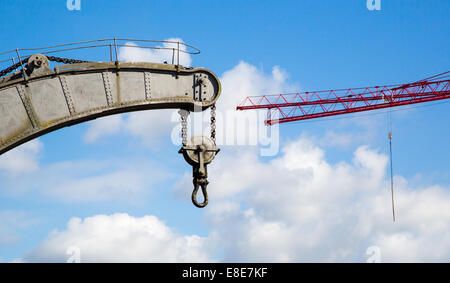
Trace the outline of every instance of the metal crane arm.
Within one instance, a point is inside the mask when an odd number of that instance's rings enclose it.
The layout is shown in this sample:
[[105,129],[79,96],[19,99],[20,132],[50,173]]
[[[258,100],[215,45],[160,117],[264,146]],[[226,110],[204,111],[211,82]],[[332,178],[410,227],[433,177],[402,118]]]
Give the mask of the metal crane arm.
[[[381,86],[320,91],[304,92],[274,95],[252,96],[247,97],[237,108],[237,110],[262,109],[268,109],[269,113],[266,124],[271,125],[275,124],[344,114],[419,103],[446,99],[450,98],[450,72],[446,72],[417,82],[399,85]],[[275,119],[270,118],[273,110],[279,111],[279,118]]]
[[195,107],[199,110],[207,109],[216,102],[220,94],[220,83],[215,74],[205,68],[187,68],[176,65],[138,62],[92,62],[61,65],[57,66],[54,71],[49,69],[46,56],[38,54],[30,57],[43,65],[24,77],[20,72],[0,79],[0,155],[27,141],[58,129],[101,117],[121,113],[142,110],[171,108],[193,111]]

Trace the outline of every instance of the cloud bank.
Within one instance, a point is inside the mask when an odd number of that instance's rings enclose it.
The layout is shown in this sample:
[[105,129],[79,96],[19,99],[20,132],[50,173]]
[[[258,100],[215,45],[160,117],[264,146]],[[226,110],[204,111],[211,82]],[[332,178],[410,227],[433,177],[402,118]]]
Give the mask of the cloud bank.
[[[84,221],[77,218],[71,220],[65,230],[52,232],[46,240],[24,257],[24,261],[63,261],[68,258],[64,253],[69,246],[79,246],[82,252],[82,261],[122,261],[167,262],[182,261],[291,262],[363,262],[367,261],[366,249],[372,246],[380,247],[382,262],[446,262],[450,257],[450,237],[447,232],[450,228],[450,189],[438,186],[420,189],[410,187],[404,178],[396,175],[397,223],[392,222],[389,184],[385,175],[387,162],[386,156],[366,146],[356,148],[351,162],[342,161],[332,164],[326,161],[326,152],[314,144],[305,136],[284,145],[280,157],[265,162],[260,160],[256,151],[245,151],[221,157],[210,172],[215,185],[210,188],[211,199],[204,216],[211,231],[207,237],[192,235],[179,235],[158,220],[156,216],[135,217],[119,214],[88,217]],[[176,192],[190,185],[190,176],[186,175],[179,183]]]
[[79,249],[80,262],[201,262],[208,261],[208,250],[205,243],[207,239],[193,235],[179,235],[154,216],[146,216],[139,218],[133,217],[126,214],[117,213],[112,215],[99,215],[83,219],[77,218],[72,218],[67,225],[66,230],[60,231],[56,230],[51,233],[47,239],[34,249],[27,253],[22,260],[28,262],[38,261],[43,262],[66,262],[68,258],[68,249],[72,247]]

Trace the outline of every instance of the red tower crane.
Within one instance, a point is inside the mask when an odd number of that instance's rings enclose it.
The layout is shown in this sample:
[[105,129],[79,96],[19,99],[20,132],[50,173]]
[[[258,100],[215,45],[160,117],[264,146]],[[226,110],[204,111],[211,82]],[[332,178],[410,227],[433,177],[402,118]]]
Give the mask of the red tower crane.
[[[269,109],[268,118],[265,124],[272,125],[278,123],[282,123],[352,113],[420,103],[446,99],[450,98],[450,71],[432,77],[408,84],[354,88],[334,90],[316,91],[282,94],[273,95],[251,96],[247,97],[237,108],[237,110],[262,109]],[[270,118],[273,110],[279,111],[279,118],[275,119]]]
[[[339,115],[407,105],[446,99],[450,99],[450,71],[415,82],[406,84],[332,90],[293,93],[272,95],[252,96],[247,97],[237,108],[237,110],[264,109],[268,109],[268,118],[266,122],[267,125]],[[393,219],[395,223],[394,192],[392,160],[392,133],[387,134],[389,138],[390,156],[390,172],[392,201]],[[272,119],[272,111],[277,111],[279,115],[276,119]]]

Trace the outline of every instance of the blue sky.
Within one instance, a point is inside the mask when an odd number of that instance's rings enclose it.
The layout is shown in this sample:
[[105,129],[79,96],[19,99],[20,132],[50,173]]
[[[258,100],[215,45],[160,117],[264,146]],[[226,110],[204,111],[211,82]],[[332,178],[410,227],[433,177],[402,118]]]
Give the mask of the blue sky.
[[[79,245],[88,259],[133,261],[133,254],[104,252],[86,251],[88,245],[81,240],[92,235],[86,223],[72,230],[66,226],[71,218],[76,217],[102,223],[104,214],[111,225],[136,223],[171,229],[169,240],[186,240],[189,235],[198,240],[194,246],[203,248],[204,252],[198,255],[190,250],[176,257],[160,257],[162,261],[201,260],[230,261],[365,261],[367,246],[379,245],[389,261],[449,261],[450,253],[437,251],[450,247],[450,239],[441,234],[450,228],[448,210],[450,205],[449,130],[448,102],[392,111],[395,174],[399,190],[399,221],[393,225],[390,216],[385,158],[387,153],[387,115],[382,111],[280,126],[280,153],[271,157],[259,157],[257,147],[226,146],[217,157],[218,166],[211,166],[210,191],[211,205],[205,210],[196,209],[190,202],[191,185],[189,179],[190,169],[169,139],[174,123],[155,134],[140,134],[138,130],[152,130],[151,119],[135,132],[131,130],[132,116],[124,115],[117,120],[105,120],[105,125],[115,125],[113,133],[101,135],[93,141],[86,141],[86,135],[99,121],[78,125],[45,135],[23,152],[36,167],[19,173],[0,169],[0,260],[65,261],[65,244]],[[231,105],[232,96],[265,94],[279,91],[335,89],[411,82],[447,71],[449,62],[449,1],[381,0],[381,11],[368,11],[365,0],[281,1],[131,1],[81,0],[81,11],[68,11],[65,0],[30,1],[20,0],[0,2],[1,18],[0,51],[101,38],[122,37],[164,40],[170,38],[178,38],[201,49],[201,54],[192,57],[193,65],[210,69],[220,77],[224,86],[223,99]],[[249,181],[232,167],[248,164],[239,171],[257,175],[273,171],[268,177],[283,179],[279,185],[287,188],[284,196],[290,196],[289,189],[299,190],[301,197],[312,197],[292,205],[297,213],[312,213],[310,218],[289,219],[288,212],[275,208],[276,199],[259,200],[257,196],[276,188],[276,183],[266,185]],[[327,200],[336,204],[334,220],[346,227],[370,227],[370,233],[359,233],[354,246],[343,239],[330,242],[322,240],[340,230],[329,217],[323,197],[332,195],[341,189],[349,195]],[[92,196],[86,189],[68,195],[59,188],[77,188],[74,184],[92,186],[100,179],[128,181],[130,187],[110,194]],[[341,170],[348,179],[352,193],[341,187],[330,188],[326,180]],[[263,253],[257,243],[269,239],[270,231],[285,235],[284,244],[271,246]],[[313,171],[311,184],[317,193],[302,191],[302,172]],[[265,83],[247,88],[236,77],[248,78]],[[387,208],[384,215],[375,213],[379,200],[384,198]],[[312,239],[304,244],[294,239],[291,231]],[[134,260],[157,261],[158,257],[141,255]],[[242,236],[242,243],[226,239],[232,233]],[[156,254],[159,248],[151,245],[149,240],[142,243]],[[432,233],[423,231],[440,224],[444,225]],[[379,184],[376,188],[364,182],[365,178]],[[312,165],[297,169],[297,161]],[[277,79],[273,70],[281,70],[282,76]],[[326,231],[313,235],[307,229]],[[445,209],[440,211],[427,211],[431,207]],[[49,233],[58,228],[53,239]],[[245,243],[252,247],[244,252]],[[135,235],[130,232],[129,238],[132,242]],[[215,202],[215,186],[219,196]],[[368,204],[364,210],[358,204]],[[154,145],[149,139],[160,141]]]

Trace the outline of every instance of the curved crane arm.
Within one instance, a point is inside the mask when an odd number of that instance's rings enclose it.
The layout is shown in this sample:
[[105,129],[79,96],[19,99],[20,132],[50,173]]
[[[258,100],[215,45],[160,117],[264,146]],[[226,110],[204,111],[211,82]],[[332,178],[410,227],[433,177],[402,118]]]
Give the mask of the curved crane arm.
[[45,56],[37,54],[30,57],[36,64],[31,73],[21,75],[17,73],[0,79],[0,154],[34,138],[61,128],[108,115],[140,110],[171,108],[194,111],[194,108],[204,110],[213,105],[220,95],[221,87],[217,76],[209,70],[201,68],[187,68],[177,65],[148,63],[100,62],[82,63],[56,66],[54,71],[49,69]]

